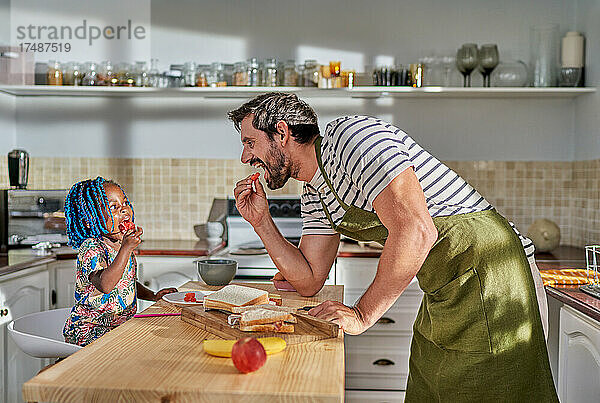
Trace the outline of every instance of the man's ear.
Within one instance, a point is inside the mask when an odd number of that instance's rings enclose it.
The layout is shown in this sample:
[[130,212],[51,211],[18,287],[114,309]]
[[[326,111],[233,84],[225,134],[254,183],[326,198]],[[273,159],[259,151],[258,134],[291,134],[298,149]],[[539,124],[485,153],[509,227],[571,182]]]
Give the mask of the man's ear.
[[286,122],[282,120],[281,120],[277,122],[276,126],[277,132],[279,135],[281,139],[281,146],[285,146],[290,139],[291,134],[288,126]]

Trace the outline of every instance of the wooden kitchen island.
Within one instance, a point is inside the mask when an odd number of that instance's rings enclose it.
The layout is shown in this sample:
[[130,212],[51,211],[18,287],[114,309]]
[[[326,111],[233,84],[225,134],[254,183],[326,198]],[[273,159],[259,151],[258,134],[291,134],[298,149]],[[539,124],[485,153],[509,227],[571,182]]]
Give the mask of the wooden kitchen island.
[[[269,356],[265,365],[255,373],[240,374],[229,359],[210,356],[203,351],[202,340],[218,337],[182,321],[179,316],[158,317],[134,318],[79,351],[40,373],[23,385],[23,400],[31,402],[114,402],[118,401],[159,402],[301,402],[309,401],[342,402],[344,398],[344,341],[342,332],[335,338],[288,346],[283,352]],[[326,300],[342,300],[343,286],[326,286],[315,297],[305,298],[296,293],[276,291],[271,284],[261,284],[260,288],[282,295],[283,305],[298,307],[313,305]],[[161,300],[144,313],[176,312],[180,309]],[[188,291],[220,288],[205,286],[197,282],[190,282],[179,288],[180,291]],[[258,288],[259,284],[247,284]]]

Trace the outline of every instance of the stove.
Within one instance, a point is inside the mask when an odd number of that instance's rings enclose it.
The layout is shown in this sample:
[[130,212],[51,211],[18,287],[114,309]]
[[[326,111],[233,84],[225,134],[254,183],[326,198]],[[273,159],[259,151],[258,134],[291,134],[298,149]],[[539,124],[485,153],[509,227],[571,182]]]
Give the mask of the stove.
[[[230,198],[226,200],[225,224],[228,246],[218,256],[224,258],[236,260],[238,264],[236,279],[247,281],[269,281],[278,271],[262,242],[252,227],[240,214],[235,205],[235,199]],[[300,197],[273,196],[268,198],[269,210],[275,224],[286,239],[297,246],[300,240],[302,229]],[[326,284],[333,284],[334,274],[330,274],[331,281]]]

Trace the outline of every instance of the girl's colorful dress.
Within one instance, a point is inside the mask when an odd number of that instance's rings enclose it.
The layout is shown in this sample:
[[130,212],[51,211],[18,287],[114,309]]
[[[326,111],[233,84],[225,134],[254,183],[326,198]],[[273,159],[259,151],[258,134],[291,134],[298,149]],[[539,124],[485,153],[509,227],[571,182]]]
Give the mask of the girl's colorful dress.
[[116,257],[117,251],[106,245],[100,240],[91,238],[84,241],[78,250],[75,291],[74,293],[75,303],[62,331],[66,342],[83,346],[88,344],[133,317],[137,310],[136,286],[137,276],[137,263],[133,253],[131,256],[121,278],[110,293],[104,294],[97,289],[89,280],[90,274],[94,271],[105,269]]

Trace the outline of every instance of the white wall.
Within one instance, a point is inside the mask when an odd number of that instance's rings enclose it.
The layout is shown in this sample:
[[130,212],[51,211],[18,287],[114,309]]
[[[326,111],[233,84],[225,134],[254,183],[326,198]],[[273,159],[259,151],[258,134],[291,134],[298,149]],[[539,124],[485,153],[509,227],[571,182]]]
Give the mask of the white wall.
[[[162,65],[190,60],[205,63],[218,60],[232,62],[253,56],[303,59],[314,54],[322,63],[340,57],[343,67],[371,65],[382,56],[395,57],[399,63],[409,63],[431,53],[452,54],[463,42],[498,43],[502,59],[517,58],[528,60],[530,25],[545,22],[561,23],[561,32],[574,28],[575,9],[570,2],[555,0],[520,1],[464,0],[460,1],[426,0],[415,2],[391,0],[301,1],[252,0],[240,2],[178,0],[174,1],[153,0],[152,5],[152,56],[160,59]],[[239,100],[162,99],[76,99],[32,97],[17,99],[17,142],[34,156],[208,157],[221,158],[238,158],[240,149],[235,132],[225,118],[226,111],[243,102]],[[320,115],[322,127],[329,118],[345,114],[368,114],[380,116],[403,128],[442,160],[568,160],[574,157],[574,100],[523,99],[425,100],[420,99],[370,100],[308,99]]]
[[10,41],[10,0],[0,0],[0,44],[8,44]]
[[[576,103],[575,124],[575,160],[587,160],[600,158],[600,92],[579,98]],[[596,0],[578,0],[577,27],[586,37],[586,86],[600,87],[600,2]]]
[[16,143],[15,104],[16,106],[15,98],[4,94],[0,93],[0,156],[5,155],[12,149],[15,147]]

